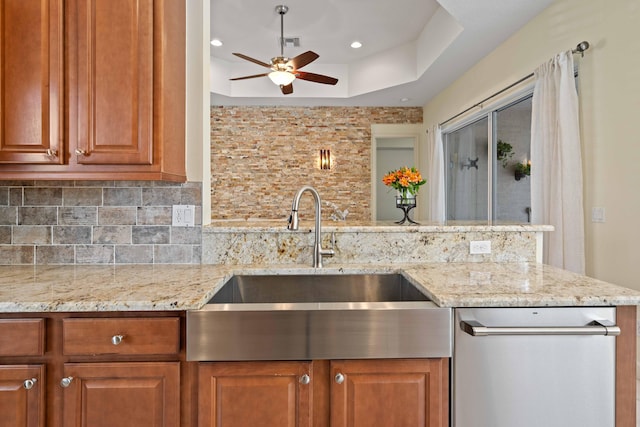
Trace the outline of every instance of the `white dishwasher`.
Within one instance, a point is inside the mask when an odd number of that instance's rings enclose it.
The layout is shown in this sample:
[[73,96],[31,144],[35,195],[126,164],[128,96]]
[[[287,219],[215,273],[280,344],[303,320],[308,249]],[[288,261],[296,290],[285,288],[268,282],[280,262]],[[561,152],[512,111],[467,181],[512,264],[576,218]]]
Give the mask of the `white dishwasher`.
[[621,332],[615,324],[615,307],[568,307],[564,308],[467,308],[455,310],[454,353],[452,375],[452,427],[615,427],[615,336]]

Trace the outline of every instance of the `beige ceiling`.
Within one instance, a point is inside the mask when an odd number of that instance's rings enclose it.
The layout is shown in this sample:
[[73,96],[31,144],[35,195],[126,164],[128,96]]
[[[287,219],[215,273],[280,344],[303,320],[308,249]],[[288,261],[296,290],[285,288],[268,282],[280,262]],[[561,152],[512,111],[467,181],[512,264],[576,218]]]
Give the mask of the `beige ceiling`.
[[[211,37],[220,39],[224,46],[211,49],[211,103],[217,105],[384,105],[421,106],[550,4],[552,0],[335,0],[285,0],[281,3],[262,0],[211,0]],[[339,84],[332,86],[297,80],[294,84],[294,94],[285,96],[267,77],[231,82],[228,78],[263,73],[269,69],[233,56],[232,52],[239,52],[267,63],[273,57],[279,55],[280,17],[275,10],[277,4],[286,4],[290,10],[284,17],[284,37],[300,37],[300,47],[285,47],[284,56],[293,57],[309,49],[321,56],[303,70],[339,78]],[[356,50],[348,46],[355,40],[362,42],[364,47]]]

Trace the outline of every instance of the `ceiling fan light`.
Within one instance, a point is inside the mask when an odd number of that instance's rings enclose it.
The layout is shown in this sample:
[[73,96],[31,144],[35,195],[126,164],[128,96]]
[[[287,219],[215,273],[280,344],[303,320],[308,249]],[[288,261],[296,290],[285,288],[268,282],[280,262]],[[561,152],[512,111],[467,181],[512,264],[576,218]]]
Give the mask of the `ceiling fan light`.
[[282,85],[286,86],[293,82],[296,78],[294,74],[286,71],[273,71],[267,75],[274,84],[281,86]]

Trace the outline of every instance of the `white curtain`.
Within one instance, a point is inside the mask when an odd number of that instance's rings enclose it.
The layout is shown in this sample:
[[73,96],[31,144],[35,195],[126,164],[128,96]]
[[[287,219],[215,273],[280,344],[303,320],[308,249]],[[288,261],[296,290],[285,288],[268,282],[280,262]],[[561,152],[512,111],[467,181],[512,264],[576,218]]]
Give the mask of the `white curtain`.
[[429,133],[428,144],[428,157],[429,161],[427,177],[426,177],[429,190],[428,218],[432,221],[445,222],[445,195],[444,158],[442,138],[442,133],[439,126],[434,126]]
[[555,226],[555,231],[545,233],[543,261],[548,264],[583,274],[585,269],[583,189],[582,162],[578,110],[578,99],[575,83],[572,51],[565,51],[535,69],[535,84],[532,104],[531,165],[532,222],[538,224],[549,224]]

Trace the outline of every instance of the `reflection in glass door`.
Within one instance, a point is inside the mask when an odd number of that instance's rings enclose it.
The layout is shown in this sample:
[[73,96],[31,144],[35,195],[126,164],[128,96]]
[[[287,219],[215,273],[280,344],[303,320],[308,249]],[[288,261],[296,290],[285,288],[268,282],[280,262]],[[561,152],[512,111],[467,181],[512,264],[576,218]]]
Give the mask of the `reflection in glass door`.
[[494,128],[496,132],[494,150],[496,162],[494,173],[493,220],[512,221],[522,223],[530,222],[531,189],[529,176],[525,173],[530,166],[531,117],[532,109],[532,97],[529,96],[494,112]]
[[445,145],[446,185],[447,220],[487,220],[488,216],[488,137],[488,119],[485,117],[477,121],[452,132],[443,135],[443,140]]

